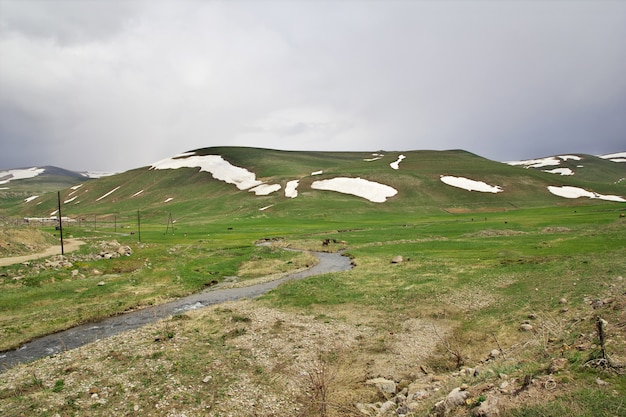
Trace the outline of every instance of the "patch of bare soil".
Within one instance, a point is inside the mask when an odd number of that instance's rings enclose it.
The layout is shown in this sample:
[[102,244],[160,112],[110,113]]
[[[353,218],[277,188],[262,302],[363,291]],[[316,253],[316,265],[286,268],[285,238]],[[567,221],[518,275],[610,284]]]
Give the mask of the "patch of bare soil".
[[[54,246],[43,245],[40,247],[28,245],[30,249],[35,252],[27,255],[11,256],[0,258],[0,266],[6,266],[51,256],[61,254],[62,250],[60,245]],[[76,239],[64,239],[64,243],[63,252],[68,253],[76,250],[86,242]]]
[[416,319],[401,320],[393,333],[382,327],[375,313],[346,307],[342,314],[359,311],[350,320],[282,311],[260,305],[254,301],[237,301],[188,312],[156,323],[28,364],[19,365],[0,374],[0,415],[16,415],[32,409],[35,415],[48,411],[86,413],[93,415],[129,415],[134,413],[159,416],[206,415],[232,415],[287,416],[318,415],[323,404],[329,416],[357,415],[355,404],[362,399],[376,397],[375,389],[363,383],[366,378],[381,376],[393,378],[410,373],[431,354],[437,343],[432,323]]
[[6,257],[22,255],[40,251],[51,245],[54,239],[51,235],[35,228],[23,227],[25,228],[4,228],[0,229],[0,257]]

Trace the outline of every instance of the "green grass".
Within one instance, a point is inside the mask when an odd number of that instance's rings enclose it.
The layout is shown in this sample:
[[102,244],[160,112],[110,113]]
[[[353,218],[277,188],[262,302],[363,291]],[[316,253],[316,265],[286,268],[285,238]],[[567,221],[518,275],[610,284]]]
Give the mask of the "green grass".
[[[84,184],[80,191],[80,204],[65,204],[64,213],[77,221],[66,225],[63,234],[88,241],[78,252],[71,268],[35,271],[21,264],[0,268],[0,349],[15,347],[29,339],[75,325],[202,290],[208,284],[237,274],[242,281],[301,268],[311,260],[300,253],[254,245],[261,239],[280,239],[289,247],[323,250],[321,241],[334,238],[356,265],[353,270],[289,282],[258,299],[258,305],[311,315],[326,323],[367,321],[373,329],[372,341],[363,341],[364,357],[384,353],[390,336],[405,319],[423,319],[445,324],[451,330],[446,339],[461,349],[468,364],[479,364],[498,343],[515,356],[494,366],[495,370],[522,379],[527,373],[546,378],[550,359],[562,355],[569,360],[567,372],[557,378],[564,388],[544,403],[530,403],[507,411],[508,415],[618,415],[624,411],[619,399],[626,396],[624,379],[598,369],[582,367],[597,350],[558,352],[563,344],[575,346],[582,335],[593,340],[593,317],[601,313],[611,325],[611,353],[626,358],[620,300],[624,290],[618,278],[626,276],[626,221],[618,216],[625,211],[622,203],[559,199],[546,192],[544,186],[572,184],[605,193],[624,195],[623,186],[608,181],[623,174],[621,166],[593,159],[594,173],[569,179],[492,162],[463,151],[436,152],[410,151],[397,172],[387,166],[399,155],[390,151],[379,163],[364,162],[370,153],[285,152],[244,148],[217,148],[204,151],[219,153],[236,165],[248,167],[266,181],[282,183],[300,177],[301,183],[299,198],[287,199],[281,195],[257,197],[192,170],[162,171],[136,170]],[[159,396],[159,377],[175,374],[181,385],[192,384],[203,378],[198,363],[229,362],[229,373],[215,372],[208,388],[218,400],[224,393],[221,384],[231,383],[243,368],[262,382],[273,372],[247,362],[246,355],[229,345],[249,333],[250,317],[219,309],[216,317],[202,324],[175,316],[159,333],[160,341],[186,336],[189,348],[180,351],[118,352],[105,359],[127,372],[145,362],[152,366],[140,375],[148,389],[131,393],[134,401],[148,403]],[[351,196],[308,189],[311,171],[324,170],[323,179],[337,175],[357,176],[393,184],[400,194],[382,205]],[[439,179],[442,174],[463,176],[503,186],[508,193],[485,195],[443,186]],[[56,208],[56,195],[45,195],[39,205],[0,206],[4,215],[47,215]],[[133,256],[106,260],[90,260],[86,254],[99,252],[98,242],[114,240],[133,249]],[[442,348],[423,360],[440,373],[455,371],[455,360]],[[68,393],[67,380],[61,375],[48,382],[51,394]],[[589,300],[617,298],[618,302],[598,311],[591,309]],[[534,333],[520,332],[519,325],[533,315]],[[81,401],[68,395],[65,412],[72,413]],[[31,392],[44,389],[32,383],[23,387],[25,404]],[[96,199],[119,185],[120,189],[98,203]],[[598,387],[596,377],[608,381],[610,389]],[[392,265],[391,258],[402,254],[404,262]],[[486,383],[496,383],[487,373],[480,378]],[[179,403],[199,401],[190,395]],[[258,208],[274,204],[263,212]],[[68,188],[62,198],[70,197]]]

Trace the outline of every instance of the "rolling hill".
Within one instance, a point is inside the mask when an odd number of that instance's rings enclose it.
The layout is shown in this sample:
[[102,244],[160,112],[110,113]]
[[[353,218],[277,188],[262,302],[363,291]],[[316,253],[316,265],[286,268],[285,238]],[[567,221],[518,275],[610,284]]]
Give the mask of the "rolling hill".
[[57,194],[44,191],[60,190],[64,216],[76,216],[132,213],[138,211],[160,215],[167,212],[201,217],[274,215],[279,216],[340,216],[356,212],[362,213],[469,212],[505,211],[525,207],[585,204],[597,199],[626,203],[626,165],[622,153],[601,157],[589,155],[562,155],[526,161],[503,163],[489,160],[463,150],[387,152],[307,152],[238,147],[210,147],[187,152],[143,167],[96,179],[89,179],[81,174],[49,168],[44,169],[47,175],[12,181],[0,191],[0,208],[6,215],[32,217],[56,216]]

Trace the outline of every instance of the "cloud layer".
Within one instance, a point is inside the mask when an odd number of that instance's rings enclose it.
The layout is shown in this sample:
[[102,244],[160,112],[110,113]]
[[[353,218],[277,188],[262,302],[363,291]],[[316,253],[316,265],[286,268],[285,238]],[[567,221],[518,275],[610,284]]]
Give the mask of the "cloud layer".
[[230,145],[296,150],[397,150],[461,148],[495,160],[521,159],[568,152],[597,154],[623,151],[626,145],[626,3],[610,1],[506,2],[474,1],[421,2],[417,1],[175,1],[36,1],[0,0],[0,169],[47,164],[73,169],[120,170],[141,166],[198,147]]

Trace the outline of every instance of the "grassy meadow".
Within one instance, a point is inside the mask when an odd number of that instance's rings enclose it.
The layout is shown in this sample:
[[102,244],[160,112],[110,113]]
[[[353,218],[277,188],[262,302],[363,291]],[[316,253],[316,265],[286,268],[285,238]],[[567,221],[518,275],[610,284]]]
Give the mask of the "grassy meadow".
[[[626,360],[625,323],[626,222],[620,216],[622,205],[604,204],[586,206],[525,209],[491,213],[388,215],[375,218],[328,210],[329,216],[305,220],[265,214],[230,219],[226,222],[177,221],[172,227],[167,221],[141,218],[141,243],[130,218],[113,225],[109,219],[70,225],[63,232],[88,243],[67,258],[76,258],[71,268],[43,270],[33,274],[23,263],[1,268],[0,317],[2,349],[14,348],[29,339],[103,317],[165,301],[203,289],[209,281],[237,275],[241,281],[305,267],[313,262],[305,253],[286,251],[277,246],[254,246],[261,239],[281,239],[281,246],[318,250],[346,248],[355,265],[354,269],[287,283],[252,303],[259,308],[314,318],[314,322],[369,329],[369,337],[344,354],[351,370],[361,369],[360,375],[340,375],[351,395],[337,388],[337,406],[328,410],[329,415],[347,415],[356,394],[375,398],[376,394],[359,387],[370,371],[367,363],[391,350],[390,335],[401,334],[406,323],[416,319],[443,329],[431,336],[434,346],[418,363],[396,356],[394,379],[403,380],[421,364],[438,374],[451,375],[461,367],[482,365],[492,349],[502,349],[507,356],[489,365],[491,371],[466,382],[480,387],[506,373],[509,378],[547,377],[551,358],[566,357],[567,365],[556,378],[559,389],[548,402],[530,401],[509,406],[504,415],[570,415],[619,416],[626,390],[624,377],[608,369],[583,366],[600,353],[593,320],[600,315],[609,323],[607,350],[618,360]],[[281,369],[265,369],[233,344],[246,332],[250,318],[235,307],[215,310],[210,316],[189,314],[170,325],[188,341],[176,348],[184,351],[174,359],[167,345],[161,354],[178,363],[174,372],[181,378],[200,378],[196,370],[208,357],[227,356],[231,362],[221,371],[222,384],[234,384],[240,374],[280,379]],[[46,404],[54,398],[85,395],[72,390],[61,368],[51,371],[55,381],[33,385],[32,375],[12,385],[1,374],[0,399],[2,410],[34,410],[36,415],[54,415]],[[80,256],[99,251],[99,242],[112,240],[131,247],[133,255],[107,260],[89,260]],[[219,348],[203,355],[185,351],[207,337],[203,331],[220,338]],[[111,366],[137,366],[143,356],[125,355]],[[114,399],[89,410],[92,415],[111,415]],[[228,393],[215,388],[212,407],[228,403]],[[82,415],[76,400],[59,408],[67,415]],[[432,397],[413,415],[426,415],[435,403]],[[522,332],[519,328],[530,316],[534,331]],[[574,348],[582,337],[591,343],[585,351]],[[146,398],[135,401],[143,410],[155,399]],[[596,299],[608,302],[596,311],[589,304]],[[324,238],[346,243],[322,247]],[[391,259],[400,254],[405,261],[392,265]],[[190,402],[179,398],[178,408]],[[66,380],[62,388],[51,384]],[[309,415],[319,415],[319,411],[308,410]]]
[[[245,167],[269,184],[299,179],[298,198],[290,199],[279,193],[259,197],[191,168],[162,171],[141,168],[62,190],[63,214],[73,220],[64,224],[64,238],[85,241],[79,250],[65,255],[71,266],[48,267],[44,258],[0,267],[0,351],[17,348],[30,339],[117,314],[165,302],[235,278],[239,286],[309,267],[316,261],[306,250],[345,251],[355,266],[350,270],[287,282],[263,296],[182,313],[156,323],[0,373],[0,415],[13,416],[317,416],[398,415],[396,405],[381,413],[382,404],[406,400],[405,416],[626,416],[626,224],[624,203],[564,199],[548,193],[546,186],[569,185],[624,197],[624,166],[587,155],[584,162],[563,161],[578,173],[568,177],[493,162],[464,151],[407,151],[398,171],[388,167],[400,153],[388,153],[379,161],[367,162],[372,153],[287,152],[244,148],[209,148],[197,154],[219,154],[234,165]],[[1,256],[20,254],[59,239],[59,232],[49,225],[14,226],[21,217],[48,217],[58,208],[56,191],[25,203],[30,191],[18,188],[0,193],[3,236],[29,236],[33,244],[3,245]],[[381,205],[349,195],[311,189],[312,181],[337,176],[361,177],[393,186],[399,193]],[[506,191],[495,194],[470,192],[441,184],[440,175],[462,176],[501,186]],[[458,386],[468,395],[464,403],[442,414],[436,405]],[[132,255],[103,260],[96,255],[118,244],[132,248]],[[394,380],[398,389],[391,397],[367,382],[375,378]]]

